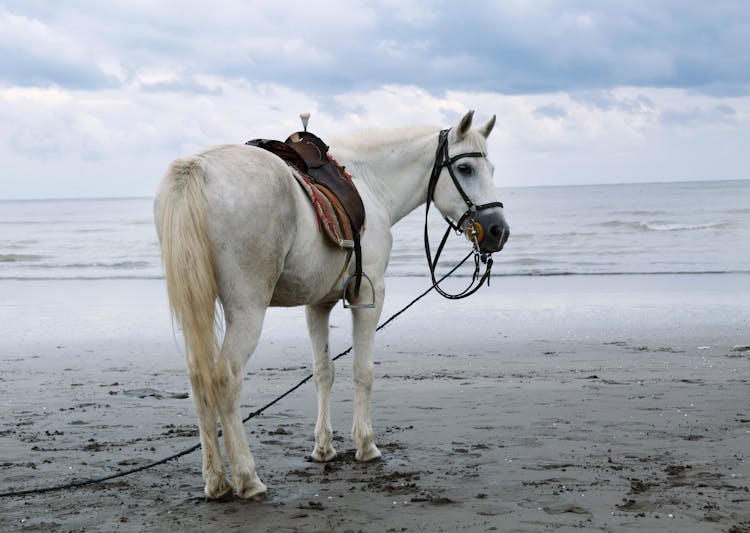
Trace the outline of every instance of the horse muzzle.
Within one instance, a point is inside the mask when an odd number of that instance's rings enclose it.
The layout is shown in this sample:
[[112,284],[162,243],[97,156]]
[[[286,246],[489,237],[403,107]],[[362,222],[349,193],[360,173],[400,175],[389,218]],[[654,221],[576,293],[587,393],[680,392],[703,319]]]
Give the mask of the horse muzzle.
[[467,223],[464,229],[466,235],[469,240],[478,244],[480,253],[494,253],[502,250],[509,237],[509,227],[502,214],[497,213],[489,214],[484,214],[480,211],[471,219]]

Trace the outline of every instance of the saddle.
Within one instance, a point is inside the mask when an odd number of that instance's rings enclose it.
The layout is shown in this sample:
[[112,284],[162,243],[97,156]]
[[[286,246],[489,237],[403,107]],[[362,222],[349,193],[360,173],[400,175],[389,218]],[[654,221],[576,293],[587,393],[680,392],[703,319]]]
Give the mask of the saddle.
[[[306,130],[306,121],[303,117],[304,131],[293,133],[283,142],[277,140],[259,139],[250,140],[244,144],[261,148],[274,154],[286,162],[298,182],[306,192],[314,206],[319,230],[323,228],[330,239],[337,245],[355,254],[354,295],[358,295],[363,275],[360,240],[365,224],[365,210],[360,196],[349,174],[328,152],[329,148],[322,139]],[[351,278],[345,284],[345,296]]]

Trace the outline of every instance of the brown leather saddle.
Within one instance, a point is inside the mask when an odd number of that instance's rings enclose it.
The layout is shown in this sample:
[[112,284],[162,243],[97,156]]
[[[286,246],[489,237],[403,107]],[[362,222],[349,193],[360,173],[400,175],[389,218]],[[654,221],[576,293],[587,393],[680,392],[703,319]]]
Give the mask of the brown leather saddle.
[[[354,295],[358,296],[363,276],[360,239],[365,225],[365,212],[363,202],[348,172],[336,162],[328,152],[329,148],[319,137],[305,130],[291,134],[284,143],[278,140],[254,139],[244,144],[254,146],[267,150],[284,160],[297,174],[301,174],[304,182],[302,184],[315,206],[319,224],[325,224],[326,215],[320,207],[318,198],[322,198],[324,203],[332,205],[331,212],[342,231],[330,231],[326,225],[328,235],[341,247],[353,249],[355,257]],[[348,288],[348,281],[345,292]]]

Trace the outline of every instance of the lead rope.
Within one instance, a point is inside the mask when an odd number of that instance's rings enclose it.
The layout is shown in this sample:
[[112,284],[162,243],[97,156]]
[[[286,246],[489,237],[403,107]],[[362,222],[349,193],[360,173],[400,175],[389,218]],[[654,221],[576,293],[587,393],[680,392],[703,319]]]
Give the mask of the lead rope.
[[[202,444],[198,443],[186,449],[145,465],[125,470],[120,470],[110,475],[100,477],[74,481],[67,483],[45,487],[6,492],[0,493],[0,498],[39,494],[62,490],[73,489],[96,484],[141,472],[180,458],[201,448]],[[433,290],[437,288],[437,284],[443,281],[451,275],[471,257],[474,252],[472,251],[452,269],[439,280],[390,317],[376,328],[376,332],[381,330]],[[256,417],[298,389],[313,378],[313,374],[309,374],[284,393],[258,409],[250,413],[242,420],[243,424],[251,419]],[[353,346],[335,356],[331,361],[336,361],[351,352]],[[220,430],[217,435],[223,435]]]

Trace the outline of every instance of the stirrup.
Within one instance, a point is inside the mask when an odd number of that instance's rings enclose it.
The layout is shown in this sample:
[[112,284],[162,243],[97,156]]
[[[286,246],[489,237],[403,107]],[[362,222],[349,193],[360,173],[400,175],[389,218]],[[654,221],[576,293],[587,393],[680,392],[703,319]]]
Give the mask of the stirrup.
[[347,303],[347,296],[348,290],[352,282],[355,281],[356,274],[350,275],[344,284],[343,292],[342,294],[343,308],[349,309],[376,308],[374,286],[368,275],[364,272],[362,272],[362,279],[365,279],[370,285],[372,297],[372,303],[355,304]]

